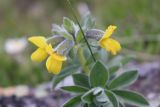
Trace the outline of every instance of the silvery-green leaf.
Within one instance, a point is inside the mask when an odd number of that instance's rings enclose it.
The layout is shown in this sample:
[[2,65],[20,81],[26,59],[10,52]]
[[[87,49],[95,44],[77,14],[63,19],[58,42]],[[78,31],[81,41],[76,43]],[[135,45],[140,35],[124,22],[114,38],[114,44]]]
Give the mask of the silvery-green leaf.
[[81,42],[83,39],[83,35],[81,31],[82,30],[78,30],[75,34],[75,35],[77,42]]
[[107,90],[106,93],[106,94],[108,97],[113,106],[114,107],[119,107],[119,104],[117,99],[115,95],[114,96],[114,92],[113,94],[112,92]]
[[77,24],[74,24],[74,29],[75,33],[79,31],[80,28],[79,27]]
[[74,46],[74,42],[69,40],[65,40],[63,41],[58,45],[57,46],[55,49],[56,50],[58,54],[66,56],[72,48]]
[[72,75],[73,79],[75,85],[81,86],[86,88],[90,88],[89,81],[88,75],[87,77],[85,74],[80,73],[78,74],[74,74]]
[[73,93],[83,93],[88,91],[88,89],[84,87],[80,86],[75,86],[77,85],[73,86],[65,86],[61,87],[62,90]]
[[93,101],[93,96],[94,98],[93,93],[93,92],[95,89],[94,88],[88,91],[84,94],[82,95],[81,99],[83,103],[91,104]]
[[59,43],[64,40],[64,37],[58,35],[54,35],[56,36],[53,36],[47,39],[47,43],[53,45],[51,46],[55,46]]
[[113,92],[126,103],[140,107],[149,107],[149,102],[144,98],[146,97],[142,97],[144,96],[133,91],[123,90],[114,90]]
[[52,24],[52,32],[55,33],[61,30],[61,26],[60,26],[56,24]]
[[67,39],[69,40],[73,40],[73,38],[71,34],[62,26],[62,30],[61,28],[60,32],[58,32],[59,34],[63,36]]
[[93,16],[90,15],[90,13],[88,13],[82,18],[81,23],[83,29],[90,29],[94,27],[95,25],[95,19],[91,17]]
[[102,93],[96,96],[96,100],[99,102],[103,103],[108,102],[110,102],[109,98],[107,96],[104,91]]
[[98,60],[92,69],[89,77],[91,87],[104,87],[105,86],[107,82],[109,77],[109,73],[105,66],[103,66],[105,65],[100,62]]
[[101,93],[105,90],[104,89],[100,87],[96,87],[93,92],[93,95],[96,95]]
[[63,36],[65,38],[69,40],[73,40],[73,38],[71,34],[62,26],[61,26],[54,24],[52,26],[52,32],[57,35]]
[[131,70],[127,72],[125,72],[114,79],[110,82],[109,87],[110,89],[114,89],[121,88],[128,86],[132,84],[137,80],[138,76],[138,71],[136,70]]
[[74,33],[74,22],[68,18],[66,17],[64,17],[63,20],[63,25],[66,30],[70,33]]
[[103,36],[104,32],[102,30],[96,29],[90,29],[86,31],[85,34],[87,38],[89,38],[93,39],[98,40]]
[[81,100],[81,95],[79,95],[77,96],[72,98],[63,105],[62,107],[76,107],[80,104]]

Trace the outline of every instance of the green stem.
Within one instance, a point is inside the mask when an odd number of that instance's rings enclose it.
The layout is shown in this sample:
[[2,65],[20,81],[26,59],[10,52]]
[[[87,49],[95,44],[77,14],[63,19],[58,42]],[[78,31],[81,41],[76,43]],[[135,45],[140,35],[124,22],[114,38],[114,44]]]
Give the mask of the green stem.
[[75,36],[74,35],[73,33],[72,35],[75,43],[77,46],[77,41]]
[[85,74],[88,75],[89,75],[90,69],[89,69],[87,65],[86,67],[86,58],[84,56],[83,49],[81,48],[79,48],[77,53],[78,55],[79,61],[82,66],[82,68]]

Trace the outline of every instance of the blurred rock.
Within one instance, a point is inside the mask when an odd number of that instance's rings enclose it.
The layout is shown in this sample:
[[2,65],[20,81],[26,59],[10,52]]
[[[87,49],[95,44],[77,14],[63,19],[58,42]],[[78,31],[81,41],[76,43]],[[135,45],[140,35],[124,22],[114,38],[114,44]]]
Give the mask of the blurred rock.
[[36,89],[34,95],[36,98],[43,98],[48,96],[48,92],[45,90],[40,89]]
[[2,95],[7,96],[7,97],[11,96],[15,93],[16,89],[15,87],[11,87],[3,89]]
[[30,91],[28,86],[17,86],[15,90],[15,91],[14,95],[18,97],[21,97],[29,95]]
[[16,55],[19,54],[24,51],[27,45],[27,41],[26,38],[16,38],[14,39],[10,39],[6,40],[5,45],[5,50],[8,54],[12,55]]

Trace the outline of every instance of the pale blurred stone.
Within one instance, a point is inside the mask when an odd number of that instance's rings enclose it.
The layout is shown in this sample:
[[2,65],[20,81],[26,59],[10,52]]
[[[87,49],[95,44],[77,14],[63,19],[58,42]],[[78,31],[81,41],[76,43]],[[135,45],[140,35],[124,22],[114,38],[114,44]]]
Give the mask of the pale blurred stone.
[[3,88],[0,88],[0,97],[3,93]]
[[2,95],[6,96],[10,96],[14,95],[16,88],[14,87],[10,87],[8,88],[4,88]]
[[150,104],[150,107],[159,107],[160,105],[160,94],[152,93],[152,92],[147,95],[147,96],[149,100]]
[[34,96],[37,98],[43,98],[48,96],[49,94],[46,90],[40,89],[36,89],[34,93]]
[[27,45],[27,40],[24,38],[17,38],[13,39],[10,39],[6,40],[5,45],[5,50],[8,54],[15,55],[20,53],[24,51]]
[[150,99],[151,99],[155,98],[156,94],[154,93],[150,93],[146,96]]
[[21,97],[29,95],[30,91],[28,86],[17,86],[15,90],[14,96],[15,94],[17,97]]

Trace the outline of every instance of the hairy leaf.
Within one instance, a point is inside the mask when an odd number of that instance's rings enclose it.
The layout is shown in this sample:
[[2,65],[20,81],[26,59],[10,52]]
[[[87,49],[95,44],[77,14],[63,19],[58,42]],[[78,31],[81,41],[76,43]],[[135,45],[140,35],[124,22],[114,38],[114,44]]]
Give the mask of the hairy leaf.
[[113,92],[122,99],[125,101],[123,102],[127,102],[126,103],[138,106],[142,107],[140,106],[144,106],[148,107],[149,105],[148,101],[141,95],[137,93],[132,91],[122,90],[114,90]]
[[106,93],[113,106],[114,107],[119,107],[119,105],[118,101],[116,97],[111,91],[107,91]]
[[78,93],[83,93],[88,91],[89,90],[85,88],[80,86],[63,86],[65,87],[61,87],[61,89],[69,92]]
[[62,107],[77,107],[81,102],[81,95],[77,95],[79,96],[74,97],[65,103]]
[[107,70],[104,65],[100,62],[99,61],[97,62],[96,63],[91,71],[90,76],[90,84],[92,87],[96,87],[100,86],[104,87],[106,84],[108,80],[109,74]]
[[66,30],[70,33],[73,33],[74,29],[74,22],[68,18],[66,17],[64,17],[63,20],[63,25]]
[[84,103],[91,104],[93,101],[93,97],[94,99],[93,93],[94,89],[92,89],[88,91],[84,94],[83,95],[81,98],[82,102]]
[[130,85],[136,81],[138,76],[138,71],[136,70],[131,70],[133,71],[129,71],[122,74],[113,80],[111,82],[109,86],[110,89],[122,88],[122,87]]
[[88,76],[87,76],[83,74],[74,74],[72,75],[75,85],[78,85],[83,87],[90,88],[89,81],[89,80]]

